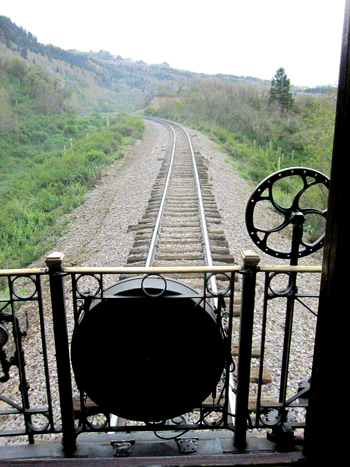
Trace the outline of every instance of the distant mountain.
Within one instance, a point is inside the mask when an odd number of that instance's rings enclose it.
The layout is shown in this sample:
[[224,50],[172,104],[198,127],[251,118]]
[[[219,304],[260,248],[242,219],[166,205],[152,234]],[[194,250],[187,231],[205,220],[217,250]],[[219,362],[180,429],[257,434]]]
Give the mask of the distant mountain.
[[112,69],[92,56],[75,51],[67,51],[50,44],[46,45],[38,42],[35,35],[18,26],[6,17],[0,15],[0,59],[21,57],[29,66],[35,63],[39,63],[53,76],[62,79],[66,85],[72,89],[75,95],[77,109],[82,112],[88,112],[94,109],[102,111],[106,103],[118,110],[124,110],[129,111],[141,105],[145,98],[146,92],[140,89],[136,90],[129,86],[127,78],[120,72],[118,77],[115,73],[111,74]]
[[114,55],[107,51],[89,52],[83,52],[75,50],[65,50],[50,44],[46,45],[39,42],[34,34],[18,26],[5,16],[0,16],[0,59],[20,57],[29,65],[39,63],[55,77],[59,77],[74,91],[77,109],[82,112],[89,112],[93,109],[103,111],[114,109],[118,111],[131,111],[142,107],[147,100],[156,95],[175,94],[180,88],[191,87],[201,81],[215,78],[219,80],[250,83],[266,86],[270,85],[269,81],[251,77],[242,77],[231,75],[209,75],[171,68],[169,64],[165,62],[158,64],[148,64],[140,60],[135,62],[129,58],[125,59],[118,55]]

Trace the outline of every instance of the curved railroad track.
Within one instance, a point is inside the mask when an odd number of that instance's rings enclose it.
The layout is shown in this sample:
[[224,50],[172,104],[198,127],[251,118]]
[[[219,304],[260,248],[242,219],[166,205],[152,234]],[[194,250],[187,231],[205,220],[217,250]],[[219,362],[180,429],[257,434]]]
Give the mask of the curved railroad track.
[[159,123],[166,126],[172,135],[172,145],[164,157],[161,169],[154,186],[146,209],[142,218],[137,224],[128,228],[135,233],[134,244],[127,259],[127,266],[174,266],[186,264],[186,266],[209,266],[227,264],[232,264],[233,260],[224,231],[221,227],[221,219],[211,187],[206,164],[204,158],[199,154],[194,152],[190,136],[184,127],[176,123],[157,119]]
[[[201,155],[194,152],[190,136],[185,128],[177,123],[156,119],[161,124],[167,127],[172,136],[172,143],[164,157],[161,169],[152,190],[151,195],[143,216],[137,225],[130,226],[129,231],[135,232],[134,243],[127,259],[126,266],[135,267],[149,267],[204,266],[216,266],[232,264],[233,260],[224,232],[220,225],[221,219],[211,187],[205,160]],[[198,277],[192,272],[190,278],[187,273],[173,272],[166,276],[178,279],[196,289],[203,288],[203,274],[198,272]],[[214,293],[227,285],[225,276],[222,283],[220,275],[214,275],[209,278],[210,288]],[[119,422],[117,416],[111,415],[110,426],[117,426]]]

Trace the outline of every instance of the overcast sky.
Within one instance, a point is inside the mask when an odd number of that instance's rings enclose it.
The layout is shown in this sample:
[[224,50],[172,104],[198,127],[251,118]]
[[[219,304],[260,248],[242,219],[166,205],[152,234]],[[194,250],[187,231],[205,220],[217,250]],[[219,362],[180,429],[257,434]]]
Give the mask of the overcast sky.
[[279,67],[284,67],[292,84],[311,86],[322,84],[337,85],[338,78],[345,0],[229,0],[203,1],[179,0],[168,2],[162,0],[100,1],[62,0],[55,2],[44,0],[9,0],[0,7],[0,14],[8,17],[19,26],[34,34],[41,43],[54,45],[66,49],[77,49],[81,51],[94,51],[105,50],[122,57],[153,63],[168,62],[172,68],[212,74],[218,73],[251,76],[270,80]]

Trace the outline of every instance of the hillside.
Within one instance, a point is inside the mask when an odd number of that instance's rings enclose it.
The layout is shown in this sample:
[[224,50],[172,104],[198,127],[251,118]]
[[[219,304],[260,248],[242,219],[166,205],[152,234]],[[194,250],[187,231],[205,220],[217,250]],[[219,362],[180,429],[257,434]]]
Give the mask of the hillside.
[[82,113],[86,113],[93,110],[102,111],[114,110],[119,111],[131,111],[141,107],[147,96],[154,93],[162,92],[164,82],[166,90],[169,86],[174,90],[180,78],[185,82],[194,78],[192,74],[172,70],[167,64],[153,65],[148,65],[143,62],[135,63],[127,59],[113,56],[105,51],[84,53],[73,50],[66,51],[51,44],[47,45],[39,43],[35,35],[18,26],[6,17],[0,16],[0,60],[19,58],[25,61],[28,66],[38,63],[55,78],[59,78],[73,91],[76,110]]
[[[159,64],[148,64],[140,60],[136,62],[128,58],[123,58],[118,55],[112,55],[109,51],[85,52],[74,50],[65,50],[50,44],[41,44],[33,33],[19,27],[7,17],[0,15],[0,59],[20,57],[29,65],[39,62],[54,78],[61,78],[66,86],[73,90],[76,110],[82,113],[87,113],[95,110],[104,112],[109,111],[132,111],[143,107],[145,102],[157,95],[164,95],[175,94],[180,90],[213,79],[227,82],[252,84],[256,86],[269,87],[271,82],[248,76],[222,75],[210,75],[174,69],[166,62]],[[323,89],[293,88],[295,94],[307,92],[322,93]]]
[[46,45],[39,43],[33,34],[16,25],[8,18],[0,15],[0,58],[3,62],[7,58],[20,58],[29,66],[39,63],[53,78],[59,78],[72,92],[75,109],[82,113],[86,113],[96,110],[103,111],[106,104],[118,111],[127,111],[134,110],[144,99],[144,92],[132,89],[122,81],[116,85],[109,73],[105,68],[83,54],[70,52],[51,45]]
[[[102,117],[100,113],[90,111],[103,105],[115,113],[118,94],[114,91],[93,82],[99,76],[88,70],[90,61],[78,56],[79,66],[44,54],[44,48],[36,43],[35,38],[16,27],[6,30],[1,27],[0,86],[0,264],[2,268],[23,266],[33,261],[55,236],[60,234],[60,226],[55,223],[64,214],[70,211],[84,201],[84,194],[101,178],[103,171],[117,160],[123,157],[125,148],[132,140],[142,138],[143,122],[120,111],[117,116]],[[67,71],[66,79],[60,76],[56,69],[64,66]],[[74,88],[73,74],[82,75]],[[30,44],[33,50],[23,47]],[[55,50],[56,57],[60,52]]]
[[83,114],[94,110],[101,111],[131,111],[143,107],[145,102],[155,95],[176,94],[179,90],[214,78],[223,81],[246,83],[262,86],[269,86],[270,82],[251,77],[246,77],[230,75],[209,75],[174,69],[168,63],[156,64],[148,64],[140,60],[136,62],[130,59],[125,59],[118,55],[113,55],[107,51],[89,52],[83,52],[75,50],[65,50],[50,44],[41,44],[33,33],[19,27],[8,18],[0,15],[0,60],[7,58],[20,58],[25,61],[28,66],[38,63],[55,78],[60,78],[73,92],[72,100],[76,109]]

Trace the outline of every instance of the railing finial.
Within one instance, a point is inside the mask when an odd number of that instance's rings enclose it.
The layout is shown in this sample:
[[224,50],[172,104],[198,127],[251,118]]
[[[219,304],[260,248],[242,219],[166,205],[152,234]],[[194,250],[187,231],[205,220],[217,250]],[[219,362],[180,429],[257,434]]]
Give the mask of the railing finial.
[[53,252],[47,256],[45,260],[46,265],[48,268],[53,267],[59,268],[63,266],[64,258],[65,257],[64,253],[58,252]]
[[247,251],[242,251],[241,253],[243,261],[243,266],[246,267],[253,267],[258,265],[260,261],[260,258],[258,254],[251,250],[245,250]]

